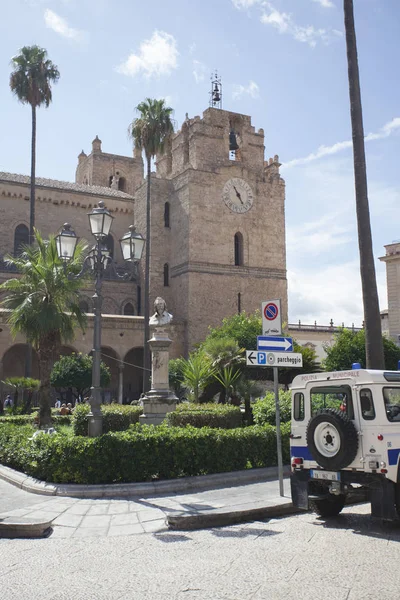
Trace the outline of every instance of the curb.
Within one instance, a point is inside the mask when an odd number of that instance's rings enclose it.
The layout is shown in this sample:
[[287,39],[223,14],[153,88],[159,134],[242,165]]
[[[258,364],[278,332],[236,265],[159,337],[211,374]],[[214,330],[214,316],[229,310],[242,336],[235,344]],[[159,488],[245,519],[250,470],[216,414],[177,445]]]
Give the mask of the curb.
[[[0,478],[21,489],[28,492],[41,495],[64,496],[79,498],[101,498],[145,495],[149,496],[153,495],[171,493],[188,492],[226,487],[231,487],[276,479],[278,475],[278,467],[261,468],[199,476],[187,477],[175,479],[150,482],[117,484],[90,485],[68,484],[54,484],[35,479],[11,468],[0,465]],[[284,476],[290,475],[290,466],[284,466]]]
[[6,538],[10,539],[21,538],[40,538],[47,537],[51,530],[52,521],[42,521],[24,518],[6,517],[0,519],[0,538]]
[[268,518],[278,517],[301,512],[300,510],[294,507],[291,501],[287,501],[277,505],[266,506],[261,502],[252,504],[250,509],[244,505],[238,505],[235,510],[229,509],[213,509],[199,513],[194,512],[168,513],[166,521],[169,529],[174,530],[191,530],[222,526],[240,523],[247,521],[262,520]]

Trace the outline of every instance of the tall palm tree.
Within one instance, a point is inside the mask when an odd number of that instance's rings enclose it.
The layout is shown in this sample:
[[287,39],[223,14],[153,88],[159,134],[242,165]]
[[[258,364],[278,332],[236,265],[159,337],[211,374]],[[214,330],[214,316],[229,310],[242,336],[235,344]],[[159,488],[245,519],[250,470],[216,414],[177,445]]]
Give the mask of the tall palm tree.
[[143,392],[148,391],[150,380],[150,359],[148,342],[149,338],[149,289],[150,267],[151,237],[151,160],[158,155],[162,155],[174,131],[174,126],[172,120],[173,109],[166,106],[164,99],[153,99],[148,98],[139,104],[135,109],[139,116],[130,124],[128,132],[137,150],[144,151],[147,163],[147,188],[146,211],[146,245],[145,268],[144,313],[144,331]]
[[385,369],[380,315],[373,252],[367,184],[363,121],[357,50],[354,16],[353,0],[344,0],[344,16],[346,39],[350,103],[352,130],[355,180],[355,189],[361,276],[364,310],[366,342],[366,367],[371,369]]
[[77,323],[83,329],[85,322],[85,316],[79,308],[79,290],[84,284],[84,279],[70,279],[69,274],[76,274],[80,269],[86,248],[84,242],[79,242],[73,260],[65,267],[58,256],[55,239],[52,235],[46,242],[35,228],[35,245],[25,246],[21,255],[17,257],[7,257],[6,262],[16,268],[21,277],[7,280],[0,287],[0,292],[6,292],[1,304],[10,311],[7,318],[13,337],[20,333],[25,335],[28,342],[37,349],[39,362],[40,396],[39,422],[41,427],[50,425],[51,419],[50,377],[53,364],[59,358],[61,343],[71,341],[74,336],[74,329]]
[[20,49],[19,54],[12,58],[11,63],[14,69],[11,74],[9,83],[11,90],[21,103],[26,104],[30,104],[32,112],[31,164],[30,201],[30,244],[34,239],[35,215],[35,175],[36,153],[36,109],[42,105],[48,107],[52,99],[51,83],[56,83],[60,76],[58,69],[47,57],[47,51],[34,44],[33,46],[26,46]]

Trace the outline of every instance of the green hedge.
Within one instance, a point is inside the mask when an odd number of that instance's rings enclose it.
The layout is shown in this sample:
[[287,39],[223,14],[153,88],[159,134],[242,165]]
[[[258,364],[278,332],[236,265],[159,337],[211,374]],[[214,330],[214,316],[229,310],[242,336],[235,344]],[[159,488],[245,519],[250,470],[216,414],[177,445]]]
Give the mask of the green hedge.
[[177,406],[176,410],[167,415],[167,420],[170,425],[175,426],[185,426],[189,425],[198,428],[205,427],[231,429],[242,426],[242,416],[240,408],[235,406],[218,404],[206,404],[182,403]]
[[[255,426],[228,430],[207,428],[198,429],[191,427],[179,428],[166,425],[156,427],[135,425],[125,432],[108,433],[96,438],[75,437],[60,435],[41,435],[30,441],[33,428],[0,424],[0,462],[42,480],[57,483],[98,484],[102,483],[137,482],[231,471],[277,465],[275,428],[269,425],[263,427]],[[284,425],[282,429],[284,462],[289,462],[289,425]]]
[[[128,429],[131,425],[139,422],[139,417],[142,412],[142,408],[137,406],[114,404],[102,405],[101,409],[103,417],[103,433],[114,431],[123,431]],[[76,406],[72,416],[72,422],[75,436],[88,436],[88,415],[91,407],[87,404],[82,404]]]
[[[4,416],[0,417],[0,424],[5,423],[22,426],[30,424],[34,424],[37,417],[37,413],[32,413],[29,415],[16,415]],[[72,420],[72,415],[60,415],[52,414],[53,425],[67,425],[71,424]]]
[[[275,425],[276,412],[275,405],[275,397],[273,392],[268,392],[264,398],[257,401],[252,405],[253,415],[255,424],[262,426],[263,425],[268,424]],[[291,422],[291,392],[287,391],[279,390],[279,399],[281,423]]]

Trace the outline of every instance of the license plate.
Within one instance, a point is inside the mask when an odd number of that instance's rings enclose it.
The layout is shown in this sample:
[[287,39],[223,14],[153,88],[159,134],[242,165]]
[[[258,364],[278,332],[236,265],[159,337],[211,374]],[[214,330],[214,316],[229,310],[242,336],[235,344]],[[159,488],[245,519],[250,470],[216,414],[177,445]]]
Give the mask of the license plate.
[[340,481],[340,473],[327,471],[317,470],[310,470],[311,478],[320,480],[335,481]]

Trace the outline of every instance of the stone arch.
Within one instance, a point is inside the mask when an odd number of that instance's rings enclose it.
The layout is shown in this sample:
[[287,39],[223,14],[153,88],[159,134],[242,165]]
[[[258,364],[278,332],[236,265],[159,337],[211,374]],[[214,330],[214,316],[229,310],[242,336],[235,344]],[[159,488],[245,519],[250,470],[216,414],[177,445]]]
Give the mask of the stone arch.
[[234,236],[234,265],[237,266],[243,266],[244,262],[243,257],[243,235],[239,232],[237,232]]
[[78,353],[76,349],[71,346],[67,345],[62,345],[60,351],[60,356],[69,356],[73,354],[77,354]]
[[163,269],[163,275],[164,287],[168,287],[169,285],[169,264],[167,263],[165,263]]
[[[27,344],[19,343],[8,348],[4,353],[2,358],[3,372],[2,380],[11,377],[24,377],[25,373],[27,350]],[[35,349],[32,349],[32,377],[39,380],[39,374],[38,357]]]
[[14,256],[19,256],[22,251],[22,247],[29,244],[29,228],[25,224],[21,223],[16,226],[14,233]]
[[131,316],[135,315],[135,310],[133,301],[127,301],[124,305],[123,307],[122,314]]
[[133,400],[138,400],[143,390],[143,347],[134,347],[127,352],[123,360],[124,361],[123,376],[123,399],[124,403],[129,403]]
[[167,200],[164,205],[164,227],[166,228],[170,228],[170,204]]
[[120,176],[118,182],[118,190],[123,191],[121,192],[126,192],[126,178],[122,176]]
[[119,307],[117,301],[111,297],[105,297],[103,298],[102,309],[102,313],[105,314],[119,314]]

